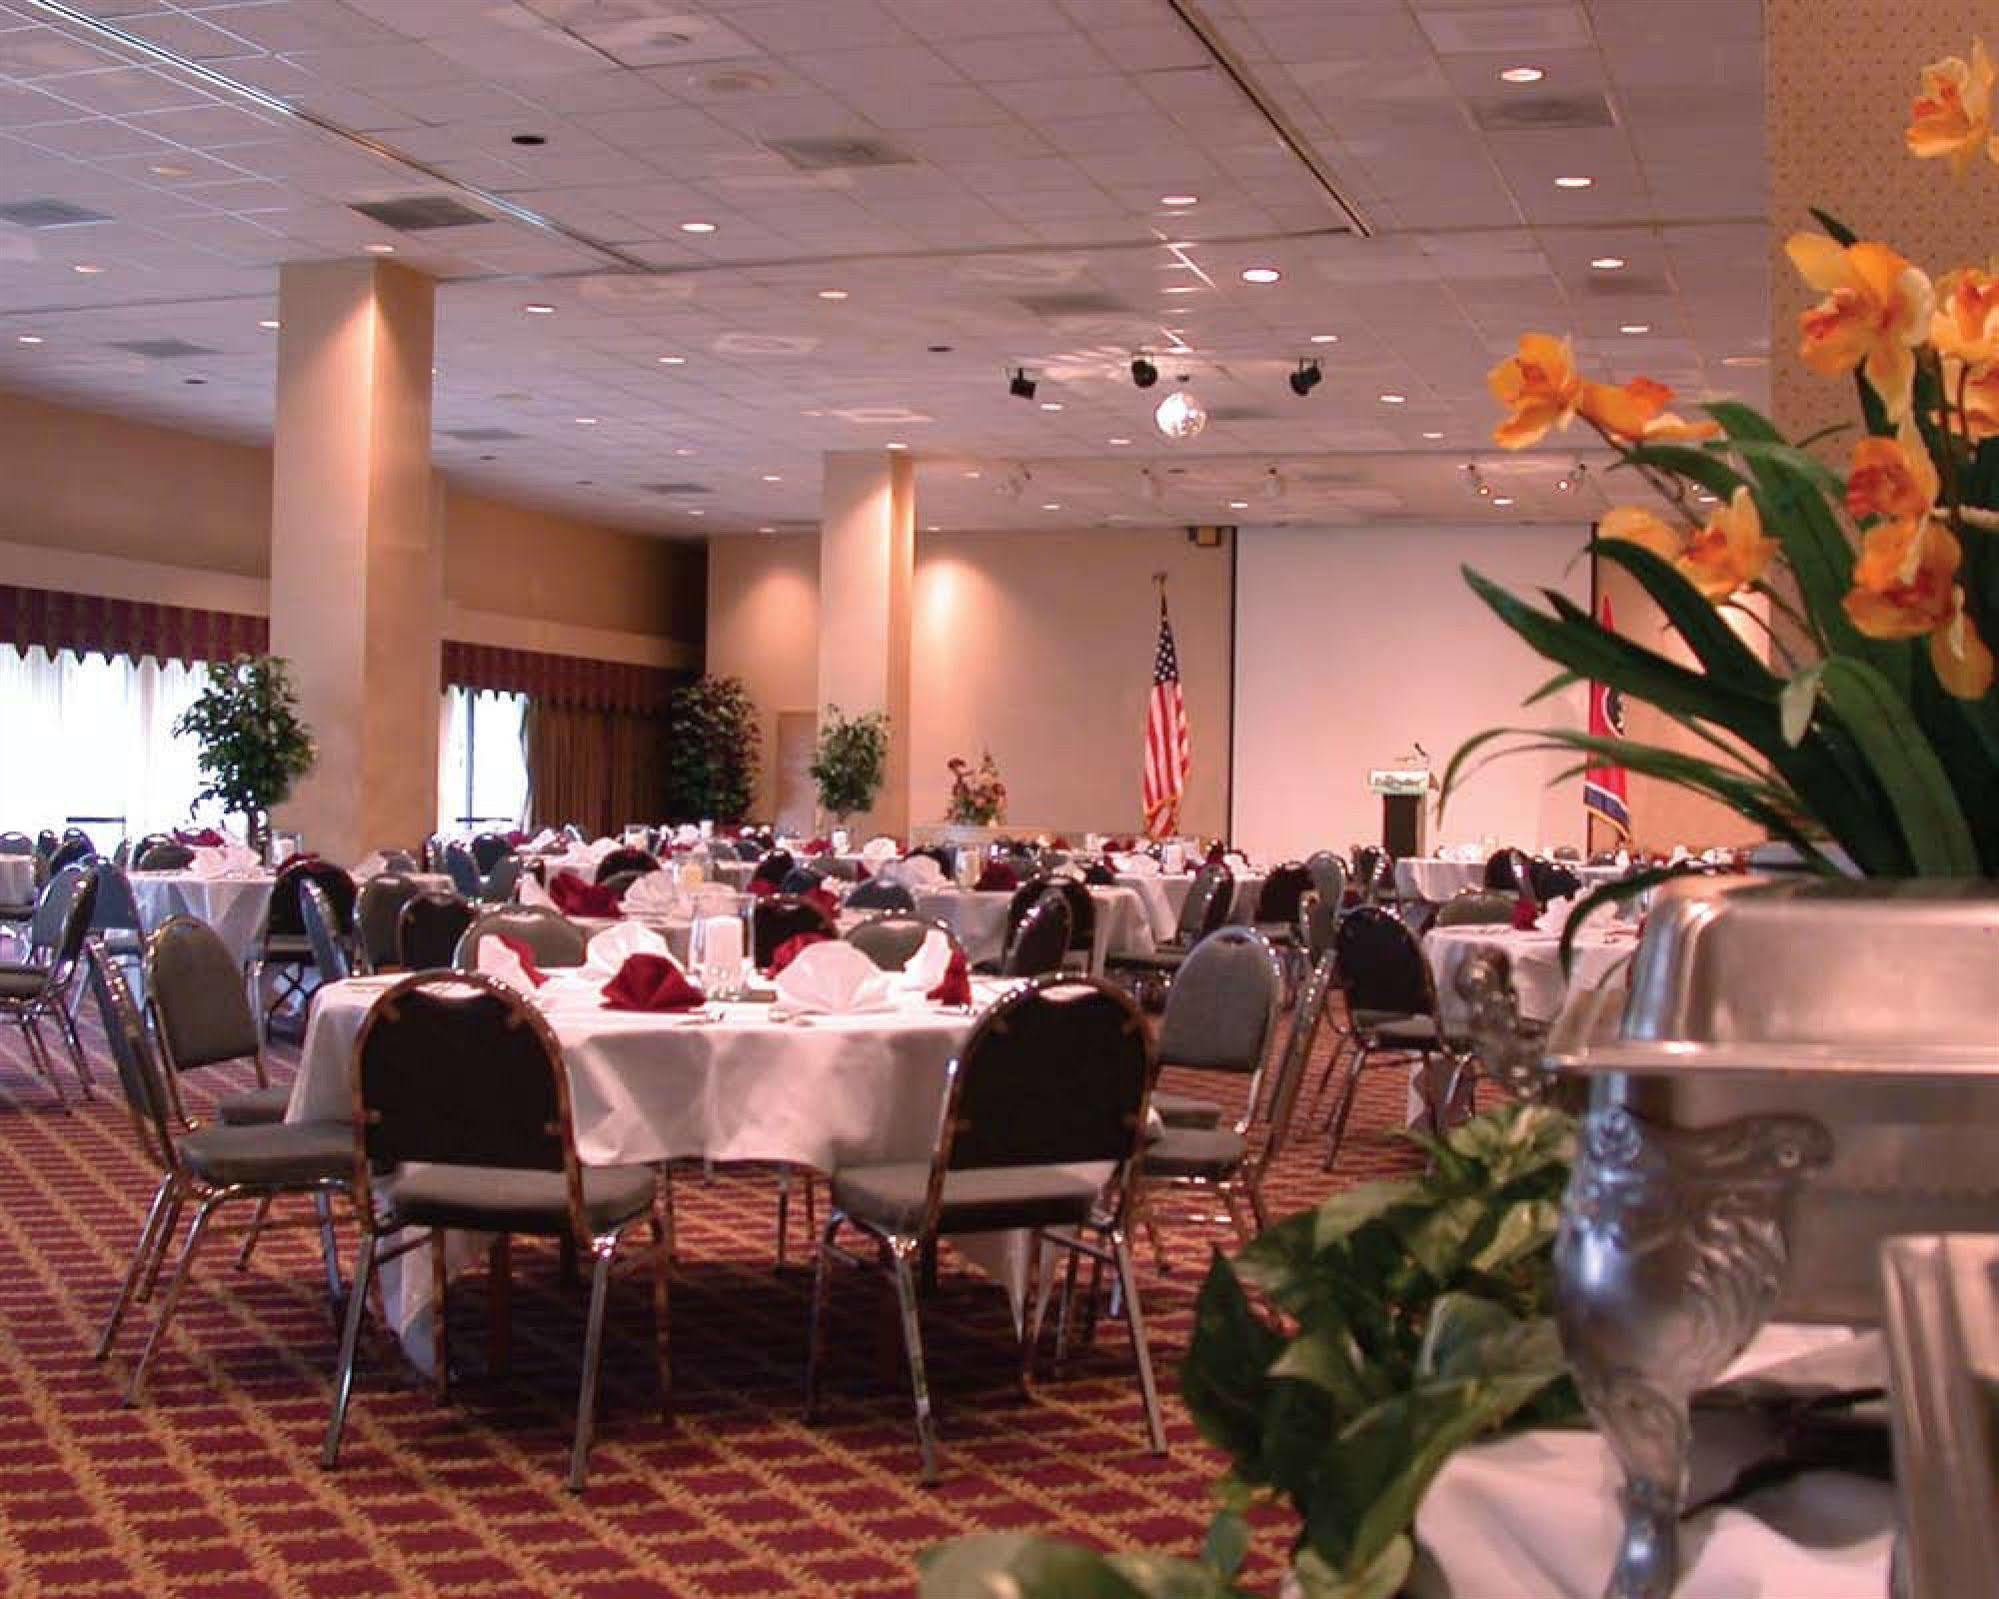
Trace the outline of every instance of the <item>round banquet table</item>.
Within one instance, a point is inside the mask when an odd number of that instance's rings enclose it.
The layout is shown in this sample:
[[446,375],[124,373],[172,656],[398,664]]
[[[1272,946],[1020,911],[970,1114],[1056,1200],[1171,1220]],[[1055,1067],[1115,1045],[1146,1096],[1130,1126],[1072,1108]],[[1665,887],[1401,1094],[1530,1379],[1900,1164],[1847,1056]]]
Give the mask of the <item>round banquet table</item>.
[[[892,1010],[781,1021],[769,1003],[730,1002],[688,1014],[628,1012],[605,1009],[597,984],[557,973],[532,998],[562,1045],[579,1156],[585,1164],[654,1163],[683,1159],[784,1162],[826,1171],[861,1163],[930,1160],[947,1067],[971,1031],[976,1014],[931,1003],[914,990],[897,992]],[[287,1112],[288,1122],[351,1119],[353,1048],[368,1009],[397,977],[365,977],[326,986],[314,1004]],[[429,1359],[431,1306],[428,1270],[383,1271],[383,1290],[400,1338],[419,1365]],[[1025,1262],[1025,1248],[1008,1233],[952,1241],[1018,1292],[1012,1276]],[[453,1233],[452,1259],[461,1263],[476,1258],[478,1240]],[[981,1007],[1005,991],[1008,984],[975,980],[975,999]]]
[[30,855],[0,855],[0,903],[15,905],[32,904],[37,898],[34,876],[34,857]]
[[[1261,894],[1264,878],[1262,872],[1236,872],[1234,880],[1234,893],[1228,922],[1248,926],[1254,922],[1256,906]],[[1147,877],[1131,877],[1132,882],[1146,881],[1157,885],[1172,917],[1167,936],[1171,935],[1194,881],[1194,873],[1178,873]],[[1127,882],[1126,874],[1119,874],[1118,881],[1121,885]]]
[[239,964],[245,964],[253,957],[267,913],[276,877],[266,870],[239,875],[203,876],[184,871],[160,872],[133,872],[129,876],[142,922],[151,931],[174,915],[190,915],[206,923],[218,933]]
[[1507,953],[1523,1019],[1550,1023],[1559,1015],[1571,987],[1581,990],[1594,989],[1637,950],[1636,926],[1599,927],[1594,919],[1576,938],[1572,976],[1565,980],[1559,963],[1560,929],[1517,931],[1505,925],[1479,925],[1431,929],[1422,942],[1436,987],[1442,1021],[1447,1031],[1464,1022],[1466,1007],[1456,988],[1456,978],[1467,957],[1477,949],[1495,949]]
[[[948,887],[915,893],[917,915],[942,922],[952,929],[972,962],[997,961],[1004,951],[1007,913],[1014,891],[985,891]],[[1154,924],[1139,893],[1126,886],[1090,886],[1089,892],[1095,905],[1095,923],[1089,970],[1101,976],[1110,955],[1149,955],[1155,948]]]
[[1465,889],[1482,887],[1486,862],[1422,856],[1397,859],[1394,870],[1395,886],[1398,897],[1437,903],[1450,900]]

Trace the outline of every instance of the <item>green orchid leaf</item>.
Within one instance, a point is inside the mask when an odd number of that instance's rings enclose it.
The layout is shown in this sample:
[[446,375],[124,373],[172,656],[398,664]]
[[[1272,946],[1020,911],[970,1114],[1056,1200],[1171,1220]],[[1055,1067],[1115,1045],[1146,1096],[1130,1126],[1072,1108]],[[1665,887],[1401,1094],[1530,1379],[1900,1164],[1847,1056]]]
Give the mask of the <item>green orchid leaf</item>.
[[1720,453],[1700,446],[1662,443],[1634,445],[1626,453],[1626,461],[1656,468],[1704,488],[1724,502],[1730,501],[1737,489],[1749,486],[1748,479]]
[[1858,242],[1858,235],[1849,227],[1820,208],[1810,207],[1810,213],[1825,232],[1844,248],[1849,248]]
[[1736,438],[1732,443],[1736,454],[1751,465],[1770,464],[1785,468],[1812,483],[1827,499],[1836,504],[1844,503],[1846,482],[1819,458],[1802,448],[1778,441]]
[[1412,1539],[1402,1535],[1392,1540],[1363,1570],[1351,1574],[1335,1570],[1313,1549],[1300,1550],[1291,1574],[1298,1599],[1393,1599],[1402,1592],[1413,1566],[1414,1550]]
[[1201,1563],[1223,1579],[1233,1578],[1240,1569],[1251,1547],[1252,1532],[1246,1517],[1232,1510],[1222,1510],[1212,1519],[1203,1546]]
[[1593,547],[1598,557],[1632,573],[1711,678],[1732,684],[1750,694],[1774,693],[1778,681],[1765,664],[1717,612],[1715,606],[1674,567],[1652,551],[1625,539],[1598,539]]
[[1979,873],[1979,860],[1966,819],[1940,760],[1915,723],[1907,698],[1864,661],[1835,656],[1823,664],[1820,690],[1851,731],[1881,782],[1905,839],[1915,871],[1926,875],[1973,876]]

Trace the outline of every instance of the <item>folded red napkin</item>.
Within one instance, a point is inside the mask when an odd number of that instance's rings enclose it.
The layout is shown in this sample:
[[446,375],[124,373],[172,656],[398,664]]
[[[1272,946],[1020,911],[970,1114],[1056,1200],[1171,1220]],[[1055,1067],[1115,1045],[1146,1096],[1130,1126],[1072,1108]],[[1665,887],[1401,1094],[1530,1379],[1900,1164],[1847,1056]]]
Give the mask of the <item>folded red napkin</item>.
[[547,981],[547,975],[539,968],[533,950],[524,942],[510,935],[502,933],[495,935],[500,943],[519,960],[524,974],[534,986],[539,987]]
[[868,880],[873,874],[866,862],[856,859],[854,863],[855,877],[856,882]]
[[832,845],[830,839],[820,838],[814,838],[806,843],[803,847],[803,853],[808,856],[820,856],[832,854]]
[[681,1011],[699,1007],[706,1003],[704,992],[687,980],[677,965],[665,955],[636,953],[627,957],[618,972],[602,989],[604,1007],[618,1010],[660,1012]]
[[823,887],[818,887],[810,890],[802,897],[822,910],[829,918],[836,918],[838,914],[838,901],[831,891]]
[[614,918],[620,915],[623,895],[619,890],[603,885],[587,883],[576,872],[565,870],[557,874],[548,884],[548,894],[555,907],[566,915],[600,918]]
[[1065,836],[1057,835],[1051,840],[1050,847],[1055,849],[1066,850],[1072,847]]
[[816,943],[831,941],[828,933],[808,931],[797,934],[780,944],[774,952],[767,973],[772,976],[779,974],[805,949]]
[[976,891],[1011,891],[1019,887],[1019,877],[1012,867],[1003,862],[988,863],[975,883]]
[[1226,849],[1224,844],[1218,842],[1210,847],[1205,857],[1206,863],[1218,865],[1225,864],[1226,858]]
[[763,898],[775,896],[779,891],[779,884],[767,878],[752,877],[747,886],[747,891],[752,897]]
[[224,837],[212,827],[192,830],[176,830],[173,835],[175,842],[192,847],[222,847],[225,842]]
[[532,835],[523,830],[515,829],[509,831],[506,835],[506,839],[510,846],[517,848],[530,842]]
[[954,950],[941,981],[925,995],[929,1000],[948,1005],[971,1005],[972,997],[969,967],[965,953],[961,950]]
[[1531,896],[1522,893],[1516,900],[1511,915],[1511,925],[1514,930],[1535,930],[1539,917],[1539,908]]

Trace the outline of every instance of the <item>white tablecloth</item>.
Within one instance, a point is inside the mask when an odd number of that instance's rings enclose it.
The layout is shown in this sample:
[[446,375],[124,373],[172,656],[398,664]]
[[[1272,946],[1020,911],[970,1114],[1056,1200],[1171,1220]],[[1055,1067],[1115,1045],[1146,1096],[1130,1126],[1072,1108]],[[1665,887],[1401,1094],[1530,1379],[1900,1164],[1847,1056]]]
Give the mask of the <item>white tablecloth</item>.
[[[1013,896],[1012,891],[980,891],[951,887],[915,894],[917,914],[949,925],[973,962],[999,960],[1004,948],[1007,912]],[[1100,976],[1110,955],[1149,955],[1155,947],[1154,924],[1139,893],[1132,888],[1119,885],[1088,888],[1095,907],[1095,922],[1089,970]]]
[[[1469,953],[1480,948],[1495,948],[1508,954],[1523,1019],[1548,1023],[1559,1015],[1571,983],[1564,980],[1559,960],[1560,930],[1522,932],[1500,925],[1434,928],[1423,939],[1446,1029],[1463,1021],[1466,1006],[1456,991],[1456,977]],[[1576,940],[1571,982],[1579,989],[1594,988],[1637,949],[1635,930],[1598,931],[1595,917]]]
[[1449,900],[1464,889],[1481,887],[1486,863],[1482,861],[1463,861],[1434,857],[1406,857],[1395,862],[1395,888],[1399,897],[1439,903]]
[[173,915],[192,915],[214,928],[239,963],[246,963],[254,954],[273,891],[274,875],[265,872],[237,877],[200,877],[188,872],[134,872],[129,875],[142,921],[149,932]]
[[25,904],[34,902],[37,897],[34,880],[34,858],[27,855],[0,855],[0,901],[9,904]]
[[[1616,1500],[1619,1476],[1608,1449],[1594,1431],[1538,1430],[1460,1449],[1445,1465],[1423,1501],[1414,1526],[1421,1552],[1408,1590],[1413,1599],[1597,1599],[1611,1568],[1621,1519]],[[1893,1485],[1842,1473],[1814,1472],[1751,1496],[1741,1504],[1702,1512],[1681,1525],[1682,1577],[1674,1599],[1879,1599],[1886,1593],[1895,1511]],[[1824,1341],[1848,1336],[1845,1329],[1775,1326],[1763,1330],[1734,1369],[1737,1374],[1780,1361]]]
[[[1237,872],[1234,878],[1234,893],[1228,922],[1245,925],[1253,923],[1264,880],[1264,874]],[[1162,874],[1150,880],[1158,884],[1171,912],[1172,922],[1168,934],[1175,927],[1194,880],[1193,873]]]

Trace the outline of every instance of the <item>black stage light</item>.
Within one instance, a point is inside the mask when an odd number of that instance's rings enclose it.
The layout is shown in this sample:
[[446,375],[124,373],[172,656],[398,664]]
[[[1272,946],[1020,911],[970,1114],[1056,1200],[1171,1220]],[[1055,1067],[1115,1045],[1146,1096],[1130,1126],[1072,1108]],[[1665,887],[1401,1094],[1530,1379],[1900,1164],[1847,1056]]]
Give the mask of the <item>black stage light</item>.
[[1015,369],[1009,384],[1009,391],[1012,396],[1031,401],[1037,392],[1037,383],[1028,377],[1023,369]]
[[1141,390],[1150,388],[1159,381],[1159,369],[1142,354],[1133,358],[1130,364],[1130,373],[1134,385]]
[[1292,392],[1299,398],[1307,397],[1322,380],[1319,362],[1315,360],[1300,360],[1297,370],[1289,375],[1288,382]]

